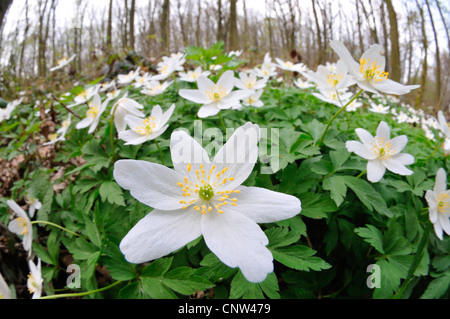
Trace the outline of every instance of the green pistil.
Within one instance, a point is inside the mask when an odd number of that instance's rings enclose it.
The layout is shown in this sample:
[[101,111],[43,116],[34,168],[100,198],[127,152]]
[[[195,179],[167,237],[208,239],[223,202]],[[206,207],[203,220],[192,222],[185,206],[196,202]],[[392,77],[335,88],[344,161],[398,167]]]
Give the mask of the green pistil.
[[214,192],[212,186],[208,184],[207,185],[203,185],[199,190],[199,196],[202,200],[207,201],[208,201],[214,196]]

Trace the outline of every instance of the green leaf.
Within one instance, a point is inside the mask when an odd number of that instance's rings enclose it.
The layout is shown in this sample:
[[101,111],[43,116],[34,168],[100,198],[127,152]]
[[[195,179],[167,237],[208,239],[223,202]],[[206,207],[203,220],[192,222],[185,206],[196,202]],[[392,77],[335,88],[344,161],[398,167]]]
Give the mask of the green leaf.
[[202,267],[196,270],[196,274],[200,275],[205,278],[214,283],[218,282],[219,280],[226,279],[232,276],[237,270],[236,268],[231,268],[227,266],[220,261],[215,254],[211,253],[206,255],[200,263]]
[[337,206],[340,206],[344,200],[345,197],[347,192],[347,187],[345,183],[345,180],[340,176],[332,176],[325,179],[324,178],[323,184],[323,188],[330,191],[330,195],[331,199],[333,199]]
[[393,217],[392,212],[388,208],[384,199],[368,182],[358,178],[351,176],[343,176],[345,183],[357,196],[361,201],[371,212],[375,209],[379,213],[383,215],[389,217]]
[[154,261],[148,266],[147,266],[143,269],[141,273],[142,277],[159,277],[164,275],[169,269],[173,261],[173,257],[169,257],[167,258],[161,258]]
[[373,246],[377,251],[383,254],[385,253],[383,247],[383,235],[379,229],[372,225],[366,225],[366,227],[356,228],[354,231],[367,242]]
[[327,218],[327,212],[333,212],[337,210],[337,206],[335,204],[330,198],[321,196],[321,194],[305,193],[300,195],[300,199],[302,204],[302,211],[299,213],[304,216],[316,219]]
[[239,271],[232,280],[230,288],[230,299],[236,299],[240,298],[247,299],[264,299],[264,292],[270,299],[279,299],[280,297],[278,291],[279,291],[278,282],[276,277],[274,273],[268,274],[267,278],[263,282],[259,283],[252,283],[247,281],[243,275],[241,271]]
[[171,289],[181,294],[186,295],[190,295],[198,291],[202,291],[210,288],[215,285],[204,278],[200,276],[193,275],[195,271],[194,269],[187,267],[179,267],[165,274],[162,283]]
[[157,278],[146,277],[142,277],[141,280],[142,284],[142,288],[144,292],[154,299],[177,299],[177,297],[173,291],[162,283],[161,279]]
[[423,299],[438,299],[442,297],[450,292],[450,272],[447,272],[446,274],[431,281],[428,285],[426,289],[420,298]]
[[125,202],[123,196],[123,192],[121,188],[116,182],[112,181],[108,181],[103,183],[102,183],[99,189],[100,196],[103,201],[108,201],[109,203],[121,206],[125,206]]
[[299,238],[297,234],[285,228],[275,227],[273,227],[266,230],[265,233],[269,241],[268,248],[274,249],[276,248],[290,245],[296,242]]
[[302,271],[306,271],[313,270],[318,271],[323,269],[327,269],[332,266],[320,258],[314,256],[316,251],[306,246],[300,245],[292,245],[294,246],[281,247],[273,249],[269,248],[273,255],[274,259],[287,266],[294,269]]

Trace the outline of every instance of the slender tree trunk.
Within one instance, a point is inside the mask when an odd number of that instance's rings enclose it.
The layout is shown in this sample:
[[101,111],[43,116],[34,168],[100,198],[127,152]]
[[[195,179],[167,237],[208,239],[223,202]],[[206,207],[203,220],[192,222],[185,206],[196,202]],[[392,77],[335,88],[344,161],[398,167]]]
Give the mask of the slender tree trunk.
[[223,19],[222,4],[222,0],[218,0],[217,3],[217,9],[218,7],[217,14],[218,14],[217,19],[217,31],[216,40],[219,41],[225,41],[225,39],[223,37],[223,32],[224,34],[223,27]]
[[161,22],[160,24],[161,26],[162,50],[163,55],[164,54],[170,54],[170,0],[164,0],[162,7]]
[[317,36],[318,51],[317,54],[317,62],[316,60],[317,65],[321,64],[322,62],[323,47],[322,43],[321,32],[318,18],[316,10],[316,0],[311,0],[312,2],[313,13],[315,21]]
[[385,10],[385,2],[383,1],[380,6],[381,11],[380,18],[381,16],[381,21],[383,33],[383,42],[384,50],[386,61],[386,70],[390,70],[390,62],[391,64],[389,53],[388,55],[389,50],[388,43],[388,37],[387,22],[385,18],[386,15]]
[[428,11],[430,18],[431,23],[434,36],[435,44],[436,70],[436,82],[435,87],[436,89],[434,107],[436,112],[438,111],[440,103],[441,95],[441,70],[440,51],[438,41],[438,37],[434,21],[428,0],[425,0]]
[[110,0],[108,12],[108,18],[107,31],[107,35],[106,44],[108,52],[112,51],[112,24],[113,6],[113,0]]
[[238,40],[237,19],[237,11],[236,6],[237,0],[230,0],[230,8],[229,29],[229,38],[228,42],[229,50],[232,51],[237,50],[239,45]]
[[418,0],[416,0],[416,3],[420,14],[421,20],[422,41],[422,45],[424,50],[424,56],[422,66],[422,70],[420,86],[417,90],[417,94],[415,104],[416,108],[419,108],[422,103],[424,89],[425,89],[426,82],[427,76],[427,66],[428,68],[427,61],[428,42],[427,38],[425,24],[425,19],[423,10],[421,4],[419,4]]
[[201,10],[202,12],[201,5],[201,0],[198,0],[198,6],[197,4],[198,10],[196,24],[196,44],[197,46],[201,46],[201,24],[200,26],[201,18]]
[[392,80],[396,81],[400,81],[401,76],[400,59],[399,37],[397,21],[397,16],[393,6],[391,0],[384,0],[387,6],[389,19],[390,29],[391,51],[391,72],[389,76]]
[[131,0],[131,4],[129,22],[129,46],[132,51],[136,50],[135,49],[135,30],[134,26],[135,22],[135,8],[136,2],[135,0]]

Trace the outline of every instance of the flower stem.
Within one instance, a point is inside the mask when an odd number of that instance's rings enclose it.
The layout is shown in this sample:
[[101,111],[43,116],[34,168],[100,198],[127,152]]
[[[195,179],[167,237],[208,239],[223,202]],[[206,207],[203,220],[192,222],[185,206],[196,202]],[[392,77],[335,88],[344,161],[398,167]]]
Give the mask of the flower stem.
[[161,161],[163,166],[164,164],[165,166],[163,155],[160,147],[156,139],[154,140],[160,155]]
[[356,94],[355,94],[349,102],[338,110],[335,114],[330,120],[327,125],[325,130],[317,144],[317,146],[320,146],[322,143],[329,128],[331,124],[338,115],[345,110],[347,106],[351,104],[363,91],[362,89]]
[[408,271],[407,276],[405,280],[400,287],[398,291],[394,294],[394,299],[398,299],[402,298],[404,292],[409,284],[412,280],[414,276],[414,274],[418,267],[423,257],[426,245],[427,244],[430,233],[432,226],[431,222],[430,224],[429,222],[420,241],[413,261]]
[[45,296],[38,299],[56,299],[63,298],[76,297],[80,297],[95,293],[104,291],[114,287],[115,286],[122,282],[123,281],[117,281],[109,285],[95,290],[79,293],[75,293],[59,294],[47,296]]
[[442,146],[442,144],[445,140],[445,136],[444,138],[441,138],[437,141],[436,146],[434,150],[425,160],[425,162],[426,162],[434,156],[439,150]]
[[356,177],[358,178],[362,177],[367,171],[367,169],[363,171]]
[[219,111],[219,119],[224,130],[226,133],[226,127],[224,123],[223,119]]
[[83,237],[82,235],[78,234],[67,229],[61,226],[51,222],[46,221],[36,220],[37,221],[32,221],[31,224],[44,224],[52,226],[60,229],[74,235],[79,237]]

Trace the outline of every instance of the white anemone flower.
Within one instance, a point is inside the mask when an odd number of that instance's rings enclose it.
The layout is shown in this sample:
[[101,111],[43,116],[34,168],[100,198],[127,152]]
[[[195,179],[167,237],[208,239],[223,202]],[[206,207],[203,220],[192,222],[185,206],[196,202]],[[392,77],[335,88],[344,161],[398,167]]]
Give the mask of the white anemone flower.
[[49,136],[48,136],[50,141],[43,144],[44,146],[49,145],[51,145],[56,143],[59,141],[63,141],[65,140],[65,136],[70,126],[71,122],[71,115],[69,112],[67,119],[63,121],[62,126],[53,134],[49,134]]
[[307,80],[305,81],[299,78],[299,79],[294,80],[294,85],[301,89],[305,89],[314,87],[315,85],[314,83],[310,82]]
[[450,190],[447,189],[447,177],[446,173],[444,169],[440,168],[436,175],[435,185],[433,190],[427,190],[425,197],[428,203],[429,207],[429,216],[430,220],[433,224],[435,232],[439,239],[443,240],[443,230],[448,235],[450,235]]
[[379,104],[371,103],[370,107],[367,109],[371,112],[382,114],[387,114],[390,112],[390,108],[389,106],[385,106],[381,104]]
[[236,51],[231,51],[227,54],[229,58],[230,57],[234,57],[233,56],[237,57],[241,56],[241,55],[243,52],[243,50],[240,50]]
[[199,76],[208,76],[212,73],[209,71],[205,71],[203,72],[201,67],[198,67],[194,70],[193,70],[186,72],[181,72],[178,74],[180,78],[180,80],[187,82],[191,82],[192,83],[196,82]]
[[257,223],[269,223],[293,217],[301,211],[301,203],[297,197],[257,187],[247,187],[240,185],[250,176],[258,157],[259,126],[250,123],[239,127],[211,161],[207,153],[196,140],[183,131],[172,132],[170,147],[174,169],[151,162],[135,160],[120,160],[115,163],[113,175],[119,185],[130,192],[133,197],[154,209],[136,224],[121,241],[120,249],[130,263],[142,263],[160,258],[184,246],[202,235],[208,248],[226,265],[233,268],[238,267],[249,282],[262,282],[273,269],[273,256],[267,248],[268,239]]
[[336,105],[336,106],[341,107],[342,107],[347,104],[347,102],[351,99],[352,95],[352,93],[343,91],[340,92],[336,90],[331,90],[321,89],[319,93],[312,93],[314,96],[320,99],[325,102]]
[[256,93],[249,97],[244,99],[242,103],[242,104],[246,106],[250,106],[258,108],[262,107],[264,104],[260,99],[261,95],[263,94],[263,90],[262,89],[255,92]]
[[284,61],[278,58],[275,58],[276,62],[278,63],[274,64],[279,68],[286,71],[296,72],[300,73],[305,72],[308,70],[306,66],[302,63],[298,63],[294,64],[293,62],[289,61]]
[[74,54],[69,58],[65,57],[57,61],[57,65],[50,68],[50,72],[53,72],[66,66],[77,56]]
[[35,212],[41,208],[42,207],[42,203],[38,200],[40,199],[35,198],[25,195],[25,202],[29,205],[28,212],[30,218],[33,218],[35,214]]
[[109,90],[110,89],[115,87],[116,86],[116,82],[117,81],[113,80],[110,82],[106,82],[101,84],[99,88],[99,91],[97,92],[104,92]]
[[126,128],[125,115],[133,115],[137,117],[143,117],[146,115],[141,111],[144,107],[141,104],[127,97],[123,97],[116,102],[113,106],[111,110],[111,114],[113,114],[115,126],[119,133],[125,130]]
[[34,264],[32,260],[29,260],[29,264],[30,272],[28,276],[27,283],[27,287],[29,291],[30,294],[32,294],[32,299],[37,299],[41,297],[42,291],[42,287],[43,281],[41,269],[41,260],[39,257],[38,260],[37,265]]
[[152,81],[146,84],[145,88],[143,88],[141,92],[149,96],[155,96],[163,93],[173,82],[174,81],[167,81],[161,84],[159,81],[156,81],[152,80]]
[[125,145],[137,145],[156,138],[163,134],[167,130],[168,126],[167,122],[168,122],[175,109],[175,104],[172,104],[170,108],[164,113],[159,105],[155,105],[153,108],[150,116],[146,118],[141,118],[130,114],[125,116],[124,120],[131,130],[124,130],[119,133],[119,138],[126,141]]
[[31,256],[32,250],[33,231],[32,227],[31,222],[26,212],[13,200],[7,200],[7,204],[10,208],[18,217],[11,221],[8,225],[8,230],[17,235],[22,236],[22,244],[24,248],[28,253],[28,256]]
[[11,293],[11,291],[9,287],[0,272],[0,300],[3,299],[10,299],[12,298]]
[[175,72],[178,71],[182,71],[184,70],[183,65],[184,64],[186,60],[184,56],[184,55],[180,54],[172,54],[171,57],[162,57],[163,61],[162,61],[157,64],[157,68],[158,74],[151,77],[150,80],[155,81],[160,81],[165,80]]
[[212,81],[208,78],[204,76],[200,76],[197,81],[198,89],[183,89],[178,92],[180,96],[195,103],[202,104],[202,106],[199,110],[198,115],[201,118],[212,116],[218,114],[220,110],[224,109],[239,108],[240,106],[240,101],[254,94],[254,90],[238,90],[232,91],[235,85],[237,79],[234,76],[234,72],[230,70],[224,72],[217,82],[217,84]]
[[407,94],[412,90],[421,86],[419,85],[408,85],[406,86],[394,81],[388,79],[388,72],[384,71],[385,69],[386,60],[384,55],[382,55],[383,49],[381,45],[377,44],[372,45],[369,49],[365,51],[359,60],[359,63],[356,62],[346,47],[339,41],[336,40],[331,42],[331,46],[343,61],[348,71],[354,78],[361,89],[374,93],[383,92],[381,93],[400,95]]
[[355,84],[355,80],[353,78],[348,72],[342,60],[339,60],[336,64],[334,71],[330,71],[330,68],[322,65],[319,65],[316,72],[309,71],[302,73],[308,80],[314,82],[318,86],[319,90],[328,90],[332,91],[339,90],[344,90],[351,86]]
[[9,120],[13,111],[14,111],[16,107],[22,103],[23,97],[22,98],[14,100],[8,103],[6,107],[4,109],[0,109],[0,123],[4,120]]
[[92,134],[98,125],[101,116],[105,110],[110,99],[106,99],[102,104],[100,95],[96,94],[93,98],[91,102],[89,102],[89,108],[86,112],[86,117],[76,124],[76,129],[81,129],[85,128],[89,126],[88,134]]
[[151,76],[149,73],[146,73],[141,76],[137,76],[135,81],[133,84],[134,87],[136,88],[140,88],[147,85],[150,82]]
[[353,152],[357,155],[368,160],[367,167],[367,179],[374,183],[380,181],[385,173],[386,169],[396,174],[403,175],[410,175],[414,172],[404,166],[414,164],[414,157],[408,153],[399,153],[407,145],[408,139],[406,135],[398,136],[392,139],[390,137],[390,128],[386,122],[381,121],[377,129],[375,138],[369,132],[364,129],[360,128],[355,129],[355,132],[358,136],[361,142],[355,141],[346,141],[346,147],[349,152]]
[[267,79],[263,78],[258,80],[256,71],[252,70],[249,71],[251,72],[240,72],[239,75],[239,80],[237,80],[235,86],[240,89],[244,89],[257,90],[264,89],[267,83]]
[[120,96],[121,92],[121,90],[119,89],[115,89],[111,91],[106,93],[106,97],[111,100],[116,98]]
[[119,74],[117,78],[117,83],[123,85],[127,85],[133,82],[139,76],[140,68],[139,66],[135,71],[131,71],[126,74]]
[[68,105],[69,108],[80,105],[89,101],[97,94],[100,87],[100,85],[96,85],[88,88],[79,93],[74,99],[75,104]]

